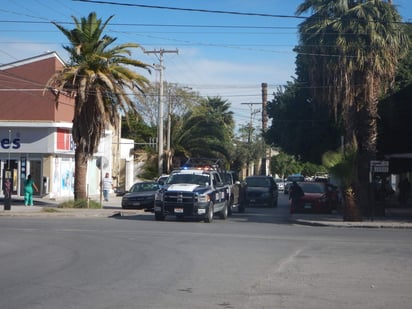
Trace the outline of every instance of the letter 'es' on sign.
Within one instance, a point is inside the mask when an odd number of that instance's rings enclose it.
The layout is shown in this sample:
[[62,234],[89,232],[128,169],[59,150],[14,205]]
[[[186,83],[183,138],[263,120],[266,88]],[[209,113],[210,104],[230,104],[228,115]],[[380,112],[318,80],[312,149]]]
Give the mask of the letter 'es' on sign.
[[19,138],[15,138],[11,140],[7,138],[3,138],[0,142],[0,145],[2,149],[19,149],[21,145],[20,143],[20,139]]

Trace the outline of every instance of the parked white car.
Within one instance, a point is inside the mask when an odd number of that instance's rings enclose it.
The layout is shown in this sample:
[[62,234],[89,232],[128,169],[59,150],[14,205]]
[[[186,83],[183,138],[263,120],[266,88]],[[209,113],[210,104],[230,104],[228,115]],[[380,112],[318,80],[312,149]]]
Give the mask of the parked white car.
[[278,187],[279,192],[280,191],[283,191],[285,186],[285,182],[284,179],[280,178],[274,178],[275,181]]

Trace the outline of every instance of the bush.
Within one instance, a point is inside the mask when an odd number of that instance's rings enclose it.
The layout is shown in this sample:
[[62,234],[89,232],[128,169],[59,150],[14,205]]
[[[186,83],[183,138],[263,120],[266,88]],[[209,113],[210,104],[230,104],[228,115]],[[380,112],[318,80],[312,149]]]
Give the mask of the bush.
[[52,213],[58,212],[60,211],[54,208],[48,207],[43,207],[42,210],[43,212]]
[[93,200],[89,200],[89,202],[86,198],[86,200],[69,200],[61,203],[56,207],[61,208],[85,208],[85,209],[89,208],[93,209],[97,209],[101,208],[101,206],[99,202]]

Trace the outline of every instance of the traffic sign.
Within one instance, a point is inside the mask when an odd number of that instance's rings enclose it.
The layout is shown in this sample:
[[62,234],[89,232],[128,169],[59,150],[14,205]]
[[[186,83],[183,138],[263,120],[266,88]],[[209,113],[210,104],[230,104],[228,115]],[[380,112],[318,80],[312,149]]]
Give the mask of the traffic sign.
[[389,161],[383,161],[375,160],[371,160],[370,163],[370,170],[375,173],[388,173],[389,171]]

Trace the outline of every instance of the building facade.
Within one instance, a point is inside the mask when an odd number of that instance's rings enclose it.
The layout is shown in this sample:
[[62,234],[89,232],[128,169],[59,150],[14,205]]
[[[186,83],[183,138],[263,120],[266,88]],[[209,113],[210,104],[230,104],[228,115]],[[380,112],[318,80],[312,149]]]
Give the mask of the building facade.
[[[47,82],[55,72],[62,69],[65,65],[61,58],[54,51],[42,55],[0,66],[0,149],[1,187],[6,177],[12,179],[13,195],[23,195],[23,185],[27,175],[31,175],[39,189],[38,195],[52,197],[72,197],[74,189],[74,144],[72,138],[72,122],[74,110],[74,98],[69,95],[65,96],[60,95],[60,100],[56,104],[56,92],[52,89],[45,89]],[[134,160],[129,156],[122,156],[122,147],[129,147],[134,143],[121,143],[120,133],[107,130],[101,138],[99,150],[89,161],[87,179],[87,190],[90,195],[98,195],[100,191],[100,181],[103,174],[109,172],[114,178],[117,187],[121,178],[128,181],[124,186],[131,186],[133,177],[120,176],[121,173],[134,173],[126,168],[128,162]],[[124,170],[118,167],[123,160]]]

